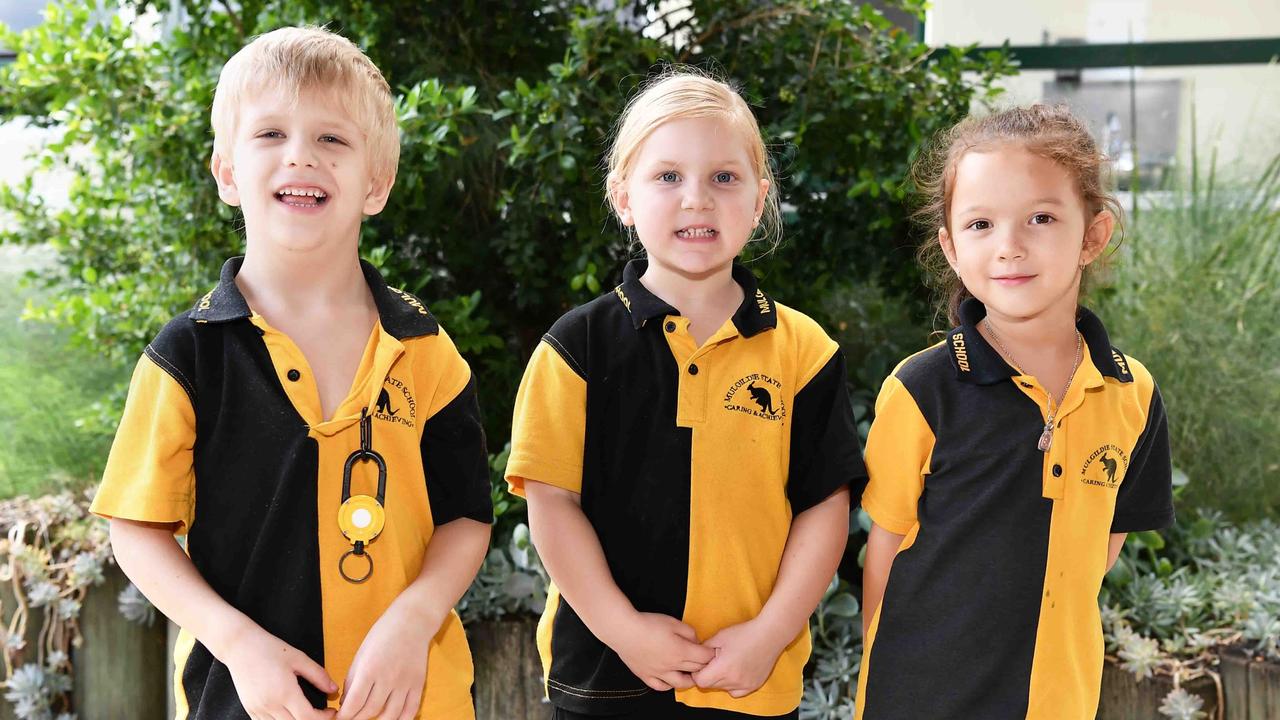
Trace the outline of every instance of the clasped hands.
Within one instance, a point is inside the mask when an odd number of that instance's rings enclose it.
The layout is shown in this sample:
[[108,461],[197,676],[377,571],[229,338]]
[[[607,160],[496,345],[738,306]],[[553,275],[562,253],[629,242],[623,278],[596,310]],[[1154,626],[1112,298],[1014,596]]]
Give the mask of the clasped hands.
[[658,691],[694,688],[726,690],[733,698],[740,698],[760,688],[769,677],[779,656],[790,640],[780,640],[776,631],[755,619],[725,628],[700,644],[692,627],[668,615],[638,612],[620,627],[609,643],[629,669],[649,687]]

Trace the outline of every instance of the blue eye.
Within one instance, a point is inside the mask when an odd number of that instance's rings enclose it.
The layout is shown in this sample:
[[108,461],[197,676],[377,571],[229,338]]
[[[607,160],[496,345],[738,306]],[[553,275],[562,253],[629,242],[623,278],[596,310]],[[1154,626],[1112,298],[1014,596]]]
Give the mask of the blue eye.
[[724,172],[720,172],[715,175],[716,182],[723,183],[728,183],[733,181],[736,177],[731,173],[726,171]]
[[320,137],[321,142],[330,143],[345,144],[341,139],[335,136],[331,135],[324,135]]
[[662,173],[658,176],[659,180],[663,182],[677,182],[679,178],[678,174],[673,171],[667,171]]
[[261,133],[258,137],[273,139],[283,137],[283,134],[278,131],[273,130],[269,130]]

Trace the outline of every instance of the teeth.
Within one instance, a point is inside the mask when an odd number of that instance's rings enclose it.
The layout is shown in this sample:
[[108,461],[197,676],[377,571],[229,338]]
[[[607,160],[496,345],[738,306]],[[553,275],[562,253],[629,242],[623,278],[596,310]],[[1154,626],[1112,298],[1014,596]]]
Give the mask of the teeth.
[[318,198],[323,198],[328,196],[322,191],[314,189],[292,188],[285,188],[278,192],[279,195],[308,196]]
[[699,238],[716,236],[717,232],[715,229],[707,228],[687,228],[676,231],[677,236],[684,238]]

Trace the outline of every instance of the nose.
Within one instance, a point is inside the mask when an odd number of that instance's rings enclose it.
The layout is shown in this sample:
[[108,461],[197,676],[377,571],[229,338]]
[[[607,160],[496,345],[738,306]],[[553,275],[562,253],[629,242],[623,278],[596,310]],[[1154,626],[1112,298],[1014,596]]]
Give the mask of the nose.
[[706,183],[698,179],[686,181],[681,198],[681,210],[709,210],[714,209],[714,201]]
[[996,251],[998,258],[1003,261],[1011,261],[1024,259],[1026,255],[1026,247],[1020,232],[1015,228],[1007,228],[998,234]]
[[317,165],[316,156],[310,142],[304,136],[297,134],[290,138],[285,146],[281,162],[288,167],[313,167]]

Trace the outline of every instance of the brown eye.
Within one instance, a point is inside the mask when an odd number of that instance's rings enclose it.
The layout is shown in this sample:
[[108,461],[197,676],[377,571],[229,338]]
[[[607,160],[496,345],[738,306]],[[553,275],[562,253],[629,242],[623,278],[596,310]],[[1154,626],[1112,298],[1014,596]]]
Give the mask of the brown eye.
[[991,225],[990,221],[982,220],[976,220],[968,226],[969,229],[978,230],[983,230],[990,229]]
[[1033,216],[1032,220],[1033,224],[1048,224],[1054,222],[1054,218],[1050,215],[1044,213],[1040,213]]

